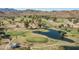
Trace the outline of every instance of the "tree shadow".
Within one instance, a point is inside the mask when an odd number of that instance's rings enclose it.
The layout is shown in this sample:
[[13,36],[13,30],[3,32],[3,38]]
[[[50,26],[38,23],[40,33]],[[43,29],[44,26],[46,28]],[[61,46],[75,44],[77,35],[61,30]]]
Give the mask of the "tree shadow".
[[33,33],[35,33],[47,36],[47,37],[59,40],[70,42],[74,42],[74,41],[68,38],[65,38],[65,36],[62,40],[61,37],[61,36],[59,32],[55,30],[51,29],[48,29],[48,32],[43,32],[37,31],[33,31]]
[[79,46],[61,46],[65,49],[63,50],[79,50]]

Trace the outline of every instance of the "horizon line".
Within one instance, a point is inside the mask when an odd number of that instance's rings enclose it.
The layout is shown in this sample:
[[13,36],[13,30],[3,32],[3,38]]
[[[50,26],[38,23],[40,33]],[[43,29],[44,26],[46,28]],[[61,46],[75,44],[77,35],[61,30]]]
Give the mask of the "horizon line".
[[27,9],[31,10],[42,11],[68,11],[75,10],[79,10],[79,8],[0,8],[1,9],[9,9],[22,10],[29,10]]

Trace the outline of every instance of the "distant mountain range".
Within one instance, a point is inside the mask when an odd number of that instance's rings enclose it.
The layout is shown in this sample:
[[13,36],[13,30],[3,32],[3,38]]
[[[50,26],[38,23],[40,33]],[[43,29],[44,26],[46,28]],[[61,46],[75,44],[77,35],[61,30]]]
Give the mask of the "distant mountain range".
[[79,18],[79,10],[67,10],[63,11],[65,10],[61,11],[49,11],[51,12],[46,11],[36,10],[29,9],[23,10],[19,10],[12,8],[0,8],[0,16],[19,16],[32,15],[43,15],[47,16],[45,15],[49,16],[63,18]]
[[11,8],[10,8],[0,8],[0,11],[3,12],[14,12],[18,10]]
[[19,10],[12,8],[0,8],[0,12],[15,12],[19,11],[20,12],[38,12],[42,10],[35,10],[29,9],[23,10]]
[[[59,10],[52,10],[52,11],[43,11],[39,9],[37,10],[33,8],[33,9],[23,9],[24,10],[16,9],[16,8],[0,8],[0,12],[55,12]],[[79,10],[61,10],[61,11],[79,11]],[[60,11],[60,10],[59,11]]]

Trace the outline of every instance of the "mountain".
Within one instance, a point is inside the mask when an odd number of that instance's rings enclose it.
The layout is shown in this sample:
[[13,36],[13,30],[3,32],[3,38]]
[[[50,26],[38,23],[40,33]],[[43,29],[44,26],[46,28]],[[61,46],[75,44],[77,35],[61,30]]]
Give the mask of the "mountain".
[[16,12],[18,10],[11,8],[0,8],[0,12]]
[[12,8],[0,8],[0,12],[18,12],[16,11],[21,12],[40,12],[40,10],[35,10],[29,9],[23,10],[19,10]]
[[65,10],[61,11],[53,11],[47,12],[49,11],[43,11],[30,9],[23,10],[19,10],[11,8],[0,8],[0,16],[23,16],[27,15],[25,16],[30,15],[37,15],[48,16],[62,18],[79,18],[79,10],[67,10],[63,11]]

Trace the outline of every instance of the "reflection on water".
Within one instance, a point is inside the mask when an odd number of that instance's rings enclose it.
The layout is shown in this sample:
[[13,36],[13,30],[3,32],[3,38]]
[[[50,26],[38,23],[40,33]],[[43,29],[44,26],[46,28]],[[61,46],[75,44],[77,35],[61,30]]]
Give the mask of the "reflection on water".
[[[57,31],[52,29],[48,29],[48,32],[43,32],[37,31],[33,31],[33,33],[36,33],[47,36],[48,37],[55,39],[62,40],[61,37],[60,33]],[[68,38],[64,38],[63,41],[71,42],[75,42],[74,41]]]
[[48,32],[46,32],[34,31],[34,33],[36,33],[48,36],[49,37],[59,39],[60,38],[60,34],[55,30],[49,29]]

